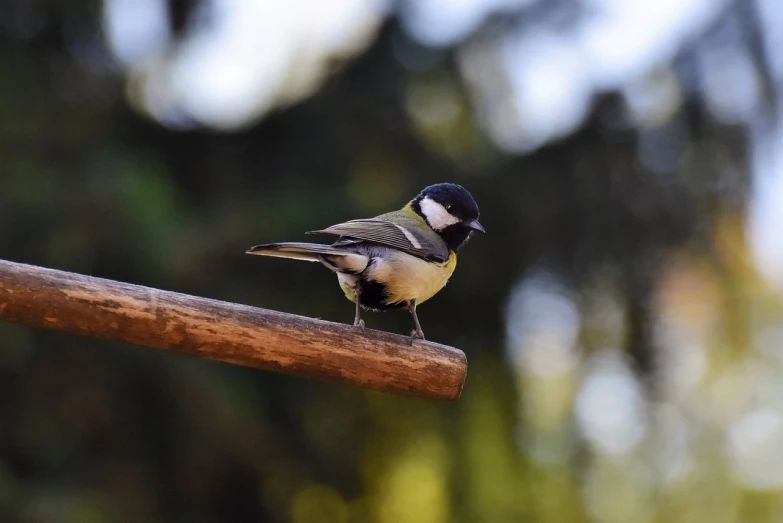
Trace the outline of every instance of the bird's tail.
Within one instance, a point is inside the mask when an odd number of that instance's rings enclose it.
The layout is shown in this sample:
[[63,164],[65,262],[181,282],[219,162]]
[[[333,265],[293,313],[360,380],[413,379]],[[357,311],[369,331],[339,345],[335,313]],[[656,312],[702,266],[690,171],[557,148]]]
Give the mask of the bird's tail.
[[258,245],[250,248],[245,252],[249,254],[294,259],[321,263],[338,272],[357,273],[363,271],[369,262],[369,256],[327,245],[310,243],[288,242],[286,243],[278,243]]

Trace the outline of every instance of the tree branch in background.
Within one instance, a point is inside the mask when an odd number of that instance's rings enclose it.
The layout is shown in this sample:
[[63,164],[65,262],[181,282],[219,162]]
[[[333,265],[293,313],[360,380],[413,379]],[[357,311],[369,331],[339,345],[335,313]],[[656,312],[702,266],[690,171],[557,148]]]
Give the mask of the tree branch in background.
[[467,372],[466,360],[462,351],[435,343],[418,341],[412,346],[408,337],[266,310],[76,274],[0,260],[0,319],[27,325],[65,331],[91,337],[118,341],[309,378],[347,383],[368,388],[429,398],[454,399],[460,395]]

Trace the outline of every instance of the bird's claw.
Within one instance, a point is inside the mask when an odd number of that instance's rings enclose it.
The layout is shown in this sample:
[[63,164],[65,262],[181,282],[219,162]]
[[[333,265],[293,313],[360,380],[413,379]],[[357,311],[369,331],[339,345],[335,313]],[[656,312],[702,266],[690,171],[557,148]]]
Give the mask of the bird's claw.
[[357,327],[364,329],[365,328],[365,324],[364,320],[359,320],[354,322],[354,326]]
[[417,340],[425,340],[425,338],[422,329],[417,329],[419,330],[413,330],[411,334],[411,345],[413,345],[414,341]]

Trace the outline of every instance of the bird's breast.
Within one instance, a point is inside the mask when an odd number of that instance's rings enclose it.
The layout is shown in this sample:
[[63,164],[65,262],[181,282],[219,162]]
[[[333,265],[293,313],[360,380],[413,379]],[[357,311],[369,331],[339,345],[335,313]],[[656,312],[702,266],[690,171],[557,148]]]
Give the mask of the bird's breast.
[[374,258],[363,275],[365,279],[382,285],[385,290],[387,305],[392,305],[413,300],[420,304],[431,298],[444,287],[456,268],[456,255],[451,251],[448,261],[441,263],[432,263],[399,251],[390,250],[385,256]]

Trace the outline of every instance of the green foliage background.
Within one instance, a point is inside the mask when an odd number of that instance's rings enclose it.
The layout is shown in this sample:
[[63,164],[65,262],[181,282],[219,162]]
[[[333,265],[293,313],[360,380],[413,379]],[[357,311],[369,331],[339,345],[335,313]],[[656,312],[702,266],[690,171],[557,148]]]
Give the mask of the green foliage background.
[[[783,497],[776,488],[756,490],[741,482],[726,455],[725,438],[736,415],[759,402],[747,362],[764,362],[773,380],[783,377],[778,358],[756,359],[756,334],[780,323],[781,299],[754,272],[742,226],[750,180],[746,128],[718,124],[697,100],[685,100],[674,118],[686,130],[676,171],[660,177],[638,161],[638,144],[646,129],[608,124],[623,104],[614,94],[597,99],[589,119],[575,134],[529,154],[513,156],[494,147],[477,126],[465,90],[449,55],[436,68],[414,72],[397,63],[392,48],[401,31],[392,19],[366,53],[335,72],[315,95],[240,132],[166,129],[129,108],[122,76],[90,67],[70,50],[63,35],[74,29],[92,40],[100,29],[98,4],[39,2],[44,24],[34,36],[19,35],[7,27],[0,39],[0,258],[344,322],[354,313],[325,269],[312,265],[244,256],[253,243],[304,239],[303,232],[350,218],[374,215],[402,205],[426,184],[448,180],[467,186],[479,202],[487,235],[474,238],[461,255],[454,279],[419,314],[428,338],[464,349],[470,371],[463,397],[455,403],[424,401],[292,378],[143,349],[0,323],[0,520],[31,522],[415,522],[763,522],[783,518]],[[573,416],[583,374],[581,363],[555,380],[529,374],[508,355],[505,310],[520,279],[543,266],[572,289],[584,319],[578,333],[580,363],[607,345],[618,348],[643,384],[647,436],[636,449],[618,456],[601,454],[583,438]],[[681,319],[707,347],[707,368],[683,400],[668,388],[655,335],[659,317]],[[656,469],[657,457],[668,449],[656,431],[656,405],[674,404],[691,430],[685,469],[670,478]],[[444,124],[416,120],[407,105],[412,91],[437,98],[447,91],[458,99],[458,117]],[[367,317],[368,327],[408,332],[409,317],[392,313]],[[621,312],[619,321],[602,321],[603,298]],[[556,454],[550,461],[529,450],[539,443]],[[709,405],[735,405],[725,416],[711,413]]]

